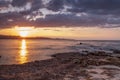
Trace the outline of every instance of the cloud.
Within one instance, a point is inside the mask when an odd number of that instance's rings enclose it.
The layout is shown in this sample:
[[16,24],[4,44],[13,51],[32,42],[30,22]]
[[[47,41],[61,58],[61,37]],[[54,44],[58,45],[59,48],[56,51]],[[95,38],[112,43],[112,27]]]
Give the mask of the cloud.
[[84,27],[120,27],[120,5],[120,0],[0,0],[0,28],[12,27],[16,25],[21,26],[30,25],[28,26],[45,27]]
[[119,14],[120,12],[120,8],[119,10],[120,6],[120,0],[67,0],[67,3],[73,7],[67,11],[76,12],[85,12],[95,14],[114,14],[112,15],[116,14]]
[[51,0],[48,4],[47,9],[55,11],[60,11],[58,10],[63,9],[63,6],[64,4],[62,0]]
[[[73,14],[68,14],[70,15],[66,14],[55,14],[57,15],[53,14],[55,15],[47,15],[46,18],[42,18],[38,19],[35,21],[34,20],[34,24],[36,24],[36,26],[43,27],[41,26],[48,27],[57,27],[61,26],[62,27],[67,27],[65,26],[70,27],[80,27],[78,26],[84,27],[88,27],[99,26],[104,27],[100,25],[107,25],[105,24],[109,22],[108,21],[107,17],[108,17],[110,16],[105,17],[107,16],[101,16],[99,19],[97,15],[93,15],[87,14],[88,15],[77,16]],[[113,22],[112,20],[111,22]]]
[[25,10],[25,12],[31,9],[31,3],[25,3],[27,4],[21,7],[13,7],[12,5],[8,5],[8,8],[5,8],[0,11],[0,13],[8,13],[9,15],[9,12],[15,12],[19,13],[20,12],[24,12]]
[[13,0],[11,4],[13,5],[11,6],[14,6],[17,7],[15,6],[20,7],[26,5],[26,4],[28,0]]
[[13,27],[17,25],[21,26],[26,25],[26,26],[32,24],[24,18],[21,14],[15,13],[10,13],[8,14],[1,14],[0,17],[0,24],[1,22],[0,28],[6,28]]
[[32,6],[31,10],[34,11],[39,9],[43,7],[42,0],[31,0]]

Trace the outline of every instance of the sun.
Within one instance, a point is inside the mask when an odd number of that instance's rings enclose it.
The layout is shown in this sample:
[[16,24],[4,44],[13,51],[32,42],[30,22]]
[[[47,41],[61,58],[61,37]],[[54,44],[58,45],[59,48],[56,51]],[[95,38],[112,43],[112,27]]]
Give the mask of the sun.
[[17,31],[20,37],[28,37],[28,36],[30,32],[34,27],[15,27],[15,28]]
[[27,31],[20,31],[19,34],[21,37],[27,37],[29,32]]

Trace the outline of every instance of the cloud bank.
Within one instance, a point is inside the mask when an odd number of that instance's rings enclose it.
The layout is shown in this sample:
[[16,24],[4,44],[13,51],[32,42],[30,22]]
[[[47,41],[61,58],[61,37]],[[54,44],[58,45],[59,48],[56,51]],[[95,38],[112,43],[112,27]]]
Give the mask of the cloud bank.
[[120,0],[0,0],[0,28],[6,28],[16,26],[16,25],[21,26],[28,26],[45,27],[107,27],[109,28],[120,27]]

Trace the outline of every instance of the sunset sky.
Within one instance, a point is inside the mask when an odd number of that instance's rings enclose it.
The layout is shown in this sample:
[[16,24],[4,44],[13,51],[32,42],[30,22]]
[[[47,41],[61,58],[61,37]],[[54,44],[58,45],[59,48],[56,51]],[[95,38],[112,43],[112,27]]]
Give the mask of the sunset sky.
[[68,38],[72,39],[97,40],[120,40],[120,0],[0,0],[0,34],[3,35],[12,35],[24,37],[29,37],[27,36],[34,37],[38,36],[47,37]]

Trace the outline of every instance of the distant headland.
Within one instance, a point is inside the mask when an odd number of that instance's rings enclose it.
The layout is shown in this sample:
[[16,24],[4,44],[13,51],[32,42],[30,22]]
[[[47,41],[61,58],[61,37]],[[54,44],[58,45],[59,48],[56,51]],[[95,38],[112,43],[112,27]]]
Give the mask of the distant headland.
[[75,39],[69,39],[59,38],[55,38],[43,37],[27,37],[15,36],[4,35],[0,35],[0,39],[42,39],[55,40],[71,40],[69,41],[73,40],[72,41]]

